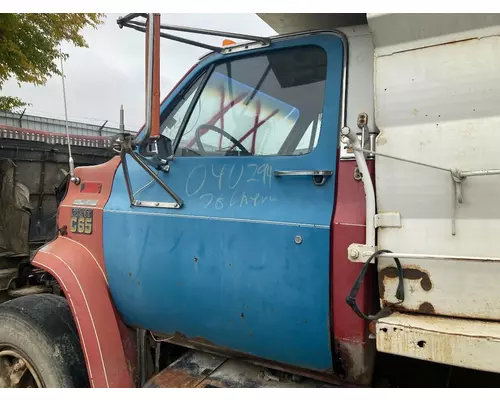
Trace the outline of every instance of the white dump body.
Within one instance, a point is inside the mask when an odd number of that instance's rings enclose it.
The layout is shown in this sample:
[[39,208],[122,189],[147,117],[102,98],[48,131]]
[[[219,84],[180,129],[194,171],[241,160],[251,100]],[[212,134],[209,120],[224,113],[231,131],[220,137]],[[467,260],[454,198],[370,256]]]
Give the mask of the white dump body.
[[[375,119],[380,133],[377,138],[377,152],[451,169],[466,170],[500,169],[500,45],[500,15],[416,15],[379,14],[367,16],[375,46],[374,65]],[[463,200],[461,204],[455,199],[455,184],[449,172],[407,163],[383,157],[376,157],[376,195],[378,212],[396,212],[401,214],[401,228],[378,228],[378,248],[403,253],[500,258],[500,175],[467,177],[461,184]],[[401,259],[406,271],[404,309],[442,315],[491,320],[500,320],[500,292],[497,287],[500,276],[500,263],[419,259]],[[397,280],[394,276],[394,262],[390,259],[379,259],[379,273],[382,299],[394,303]],[[453,213],[456,205],[455,234],[453,234]]]
[[[401,259],[405,272],[405,300],[400,306],[401,313],[380,320],[377,326],[377,347],[379,351],[458,366],[500,373],[500,364],[494,355],[500,350],[500,292],[497,287],[500,276],[500,263],[485,260],[489,258],[500,259],[500,176],[497,171],[500,165],[500,15],[379,15],[367,15],[374,44],[375,121],[380,132],[377,138],[377,152],[444,168],[453,172],[407,163],[380,156],[376,157],[376,197],[378,213],[395,212],[401,215],[401,227],[379,228],[377,232],[378,249],[387,249],[397,253],[411,253],[419,256]],[[398,302],[395,296],[397,283],[394,260],[382,257],[378,263],[381,304]],[[439,260],[443,257],[476,257],[483,260],[465,261],[453,259]],[[480,175],[460,179],[460,171],[472,171]],[[484,175],[487,169],[495,174]]]

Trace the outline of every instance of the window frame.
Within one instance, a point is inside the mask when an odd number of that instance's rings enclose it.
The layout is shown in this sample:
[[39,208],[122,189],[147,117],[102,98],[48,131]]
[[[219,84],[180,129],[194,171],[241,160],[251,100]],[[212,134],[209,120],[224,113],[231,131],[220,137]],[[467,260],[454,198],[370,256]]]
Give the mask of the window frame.
[[[194,87],[198,85],[196,89],[193,94],[193,97],[191,101],[193,101],[196,96],[196,92],[201,84],[202,84],[204,75],[206,71],[202,71],[202,72],[194,77],[189,83],[175,98],[170,104],[168,108],[166,108],[160,116],[160,134],[164,135],[163,134],[166,127],[164,125],[170,116],[175,112],[177,108],[181,103],[184,98]],[[186,115],[189,111],[190,103],[189,103],[175,135],[176,136],[172,138],[168,138],[174,141],[182,127],[183,122]]]
[[[195,107],[204,91],[207,84],[215,70],[219,65],[230,64],[235,61],[245,59],[257,57],[271,53],[271,52],[311,47],[318,47],[325,53],[326,59],[324,86],[323,106],[318,114],[323,114],[327,87],[328,75],[328,64],[329,66],[328,54],[322,46],[315,44],[307,44],[275,49],[269,49],[258,53],[244,54],[228,58],[224,57],[215,60],[198,71],[195,76],[191,77],[189,81],[185,86],[175,97],[160,115],[161,119],[163,115],[167,115],[163,121],[160,120],[160,126],[164,122],[179,103],[182,98],[198,81],[201,77],[202,80],[196,91],[195,95],[190,103],[182,121],[173,143],[172,149],[174,157],[178,157],[177,152],[180,143]],[[302,114],[292,128],[286,139],[281,146],[279,152],[273,155],[253,155],[250,157],[303,157],[312,154],[318,146],[320,137],[322,132],[322,125],[316,135],[318,139],[316,146],[309,152],[300,154],[280,154],[283,148],[289,147],[293,139],[291,134],[303,120]],[[206,157],[239,157],[234,155],[222,155],[214,154]],[[314,120],[318,116],[313,116],[313,119],[305,124],[304,136],[307,128]],[[296,146],[302,139],[303,135],[296,142]]]

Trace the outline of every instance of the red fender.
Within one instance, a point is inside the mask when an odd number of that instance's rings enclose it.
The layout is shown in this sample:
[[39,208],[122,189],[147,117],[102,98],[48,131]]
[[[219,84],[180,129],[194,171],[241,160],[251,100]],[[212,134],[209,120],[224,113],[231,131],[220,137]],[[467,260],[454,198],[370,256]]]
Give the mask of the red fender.
[[[97,166],[78,168],[74,173],[82,180],[78,186],[70,182],[67,194],[58,211],[58,227],[61,232],[57,239],[38,250],[32,262],[33,265],[46,271],[57,280],[69,303],[79,334],[91,386],[122,388],[134,386],[135,355],[133,338],[129,336],[129,332],[120,319],[112,302],[105,269],[102,245],[102,221],[103,209],[109,197],[115,173],[120,162],[120,158],[116,157],[108,162]],[[93,209],[92,230],[90,234],[80,234],[70,231],[72,212],[76,208]],[[82,200],[91,200],[82,207]]]

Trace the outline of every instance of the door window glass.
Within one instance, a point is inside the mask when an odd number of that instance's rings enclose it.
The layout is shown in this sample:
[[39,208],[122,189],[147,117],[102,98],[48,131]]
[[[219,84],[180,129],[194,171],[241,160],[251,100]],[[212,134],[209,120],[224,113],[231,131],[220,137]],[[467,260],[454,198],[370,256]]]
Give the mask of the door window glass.
[[[326,53],[320,47],[308,46],[273,51],[263,55],[239,59],[217,65],[207,82],[195,106],[180,140],[176,155],[195,156],[233,155],[238,156],[299,155],[311,152],[317,145],[320,133],[326,77]],[[169,128],[170,123],[163,123],[165,134],[173,140],[175,135],[180,134],[176,129],[189,104],[189,96],[194,96],[195,90],[192,88],[185,98],[183,105],[173,112],[174,117],[165,119],[175,121],[174,128]]]

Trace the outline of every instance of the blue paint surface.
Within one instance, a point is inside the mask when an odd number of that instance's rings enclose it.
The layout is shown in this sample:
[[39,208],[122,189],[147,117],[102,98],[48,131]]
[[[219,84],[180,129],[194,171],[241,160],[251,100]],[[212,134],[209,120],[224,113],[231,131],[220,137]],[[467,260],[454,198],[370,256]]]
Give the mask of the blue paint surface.
[[[327,169],[335,172],[341,87],[342,57],[342,42],[332,35],[315,35],[278,42],[271,48],[311,44],[322,46],[327,53],[328,65],[324,112],[319,143],[312,153],[303,156],[261,157],[178,157],[171,165],[170,171],[159,175],[185,202],[181,209],[130,208],[121,166],[116,174],[111,196],[104,210],[104,252],[111,293],[117,308],[127,323],[165,334],[180,332],[190,338],[202,337],[216,345],[267,359],[311,369],[324,370],[332,366],[330,343],[329,301],[330,279],[329,264],[330,242],[330,222],[333,210],[335,177],[331,177],[324,186],[313,185],[311,177],[273,177],[274,170]],[[129,157],[129,170],[134,191],[147,184],[151,178]],[[139,200],[171,201],[169,195],[155,183],[136,195]],[[302,238],[302,244],[294,243],[297,236]],[[198,67],[206,68],[207,60]],[[187,79],[198,74],[196,69]]]

